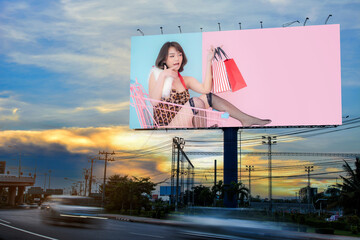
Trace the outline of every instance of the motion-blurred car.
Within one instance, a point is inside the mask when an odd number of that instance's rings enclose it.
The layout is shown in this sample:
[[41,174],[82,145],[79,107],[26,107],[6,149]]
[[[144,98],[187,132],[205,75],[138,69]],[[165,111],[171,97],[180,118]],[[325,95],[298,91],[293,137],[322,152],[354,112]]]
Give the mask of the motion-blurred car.
[[48,197],[49,198],[41,205],[41,214],[42,220],[46,223],[77,223],[92,224],[96,224],[100,223],[103,218],[99,215],[103,212],[103,208],[96,206],[98,205],[94,199],[89,197],[60,195],[54,196],[56,195]]

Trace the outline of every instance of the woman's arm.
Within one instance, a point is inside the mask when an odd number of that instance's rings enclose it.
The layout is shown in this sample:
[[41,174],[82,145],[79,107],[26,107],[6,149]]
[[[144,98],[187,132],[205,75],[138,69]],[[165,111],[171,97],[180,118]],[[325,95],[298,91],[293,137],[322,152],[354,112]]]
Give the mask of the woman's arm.
[[178,76],[175,71],[172,70],[177,66],[172,67],[168,69],[165,66],[163,71],[159,74],[159,76],[157,80],[155,78],[154,73],[151,73],[149,80],[149,97],[152,99],[156,100],[160,100],[162,96],[162,94],[164,82],[167,77],[171,77],[175,78],[178,77]]
[[214,56],[215,51],[213,46],[212,45],[208,53],[206,65],[205,79],[201,84],[199,81],[192,77],[186,77],[187,84],[188,88],[192,89],[194,91],[199,93],[206,94],[210,92],[212,87],[212,69],[211,67]]

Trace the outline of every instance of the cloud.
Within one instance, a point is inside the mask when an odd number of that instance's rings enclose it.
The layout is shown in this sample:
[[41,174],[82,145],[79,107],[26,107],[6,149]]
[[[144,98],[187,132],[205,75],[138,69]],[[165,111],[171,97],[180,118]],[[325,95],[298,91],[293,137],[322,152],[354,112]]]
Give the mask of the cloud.
[[89,107],[78,107],[74,109],[74,112],[85,111],[92,110],[96,110],[102,113],[107,113],[119,111],[126,110],[130,109],[129,108],[130,102],[128,101],[124,102],[118,103],[113,103],[109,104],[109,103],[101,105]]
[[[94,156],[99,157],[99,151],[116,152],[115,161],[108,163],[108,176],[114,174],[118,174],[142,177],[152,177],[153,180],[163,180],[166,175],[170,173],[169,168],[171,152],[171,139],[168,139],[168,143],[164,149],[160,151],[157,150],[157,144],[164,141],[163,136],[156,134],[146,133],[144,134],[130,130],[126,127],[113,127],[109,128],[70,128],[35,131],[4,131],[0,132],[0,148],[1,150],[0,159],[10,159],[20,153],[23,157],[24,169],[29,166],[33,172],[35,158],[37,162],[38,171],[43,172],[45,168],[52,169],[55,175],[55,172],[59,178],[64,177],[76,178],[81,174],[81,170],[89,165],[87,162],[88,156]],[[96,173],[98,177],[102,176],[101,165],[101,161],[97,161]],[[11,167],[14,163],[8,162]],[[11,144],[12,148],[7,147]]]
[[20,109],[26,106],[27,106],[27,104],[19,100],[17,95],[10,91],[4,91],[0,92],[0,121],[6,124],[6,123],[11,122],[15,122],[19,121],[20,113]]
[[[63,50],[59,50],[52,54],[45,54],[37,55],[15,52],[9,53],[8,55],[12,61],[19,64],[30,65],[34,65],[39,67],[43,67],[49,70],[57,72],[63,72],[67,73],[70,72],[76,75],[89,76],[97,79],[102,78],[115,77],[128,72],[129,68],[126,66],[122,65],[118,58],[110,55],[104,56],[88,55],[82,54],[66,53],[65,54]],[[76,82],[81,85],[87,82]]]

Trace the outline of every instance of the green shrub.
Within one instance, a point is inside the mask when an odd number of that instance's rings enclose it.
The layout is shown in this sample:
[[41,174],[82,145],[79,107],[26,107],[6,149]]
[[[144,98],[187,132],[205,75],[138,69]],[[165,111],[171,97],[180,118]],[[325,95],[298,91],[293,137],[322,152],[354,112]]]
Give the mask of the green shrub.
[[325,234],[334,234],[334,229],[330,228],[320,228],[315,230],[316,233]]
[[306,224],[312,227],[319,228],[328,228],[330,227],[330,223],[323,220],[313,219],[315,218],[308,218],[310,219],[306,219]]
[[349,230],[348,225],[349,227],[348,223],[347,223],[343,220],[337,220],[339,221],[330,222],[330,226],[335,229],[340,230]]

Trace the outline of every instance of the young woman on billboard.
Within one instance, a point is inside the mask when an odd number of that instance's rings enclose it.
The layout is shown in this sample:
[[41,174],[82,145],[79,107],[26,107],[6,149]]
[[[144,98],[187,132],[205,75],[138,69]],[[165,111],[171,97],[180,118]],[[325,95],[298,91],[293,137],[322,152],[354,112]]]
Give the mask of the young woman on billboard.
[[[263,126],[270,123],[271,120],[258,118],[247,114],[243,112],[226,100],[210,92],[212,87],[212,73],[211,66],[214,55],[214,47],[209,50],[207,57],[205,79],[202,84],[196,79],[190,76],[181,76],[180,72],[182,72],[187,62],[186,56],[180,44],[176,42],[166,42],[161,48],[155,63],[155,67],[152,68],[149,78],[149,95],[151,99],[192,107],[206,109],[210,107],[219,111],[228,112],[230,116],[240,121],[243,127],[254,126]],[[202,127],[206,127],[206,122],[204,116],[197,116],[203,113],[190,108],[186,108],[170,106],[172,108],[169,112],[169,106],[165,103],[157,103],[154,107],[154,118],[160,126],[165,126]],[[194,97],[190,98],[189,89],[201,94],[203,94],[199,97]],[[189,114],[190,110],[194,113]]]

